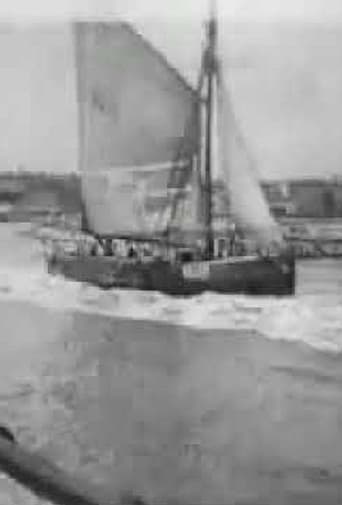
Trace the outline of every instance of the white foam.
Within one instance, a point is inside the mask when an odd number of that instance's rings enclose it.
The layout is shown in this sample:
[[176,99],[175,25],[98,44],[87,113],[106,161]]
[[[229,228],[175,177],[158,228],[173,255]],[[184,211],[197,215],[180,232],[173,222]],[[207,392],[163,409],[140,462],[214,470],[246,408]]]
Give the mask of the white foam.
[[270,339],[302,342],[318,349],[334,352],[342,352],[342,297],[338,293],[326,294],[304,294],[289,298],[230,296],[207,293],[187,299],[175,298],[158,293],[115,289],[106,291],[47,274],[42,267],[38,267],[29,269],[0,269],[0,300],[11,300],[26,301],[58,311],[72,311],[139,320],[157,321],[200,329],[239,330],[253,331]]

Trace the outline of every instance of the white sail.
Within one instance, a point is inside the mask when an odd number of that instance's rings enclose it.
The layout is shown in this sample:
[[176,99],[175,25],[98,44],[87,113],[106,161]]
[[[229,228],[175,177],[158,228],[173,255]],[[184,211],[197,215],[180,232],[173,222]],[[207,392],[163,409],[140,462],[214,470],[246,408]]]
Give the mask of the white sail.
[[252,238],[261,246],[268,246],[282,243],[282,236],[280,228],[272,216],[264,194],[257,178],[242,137],[233,114],[223,74],[218,85],[218,112],[217,133],[219,140],[219,152],[222,177],[229,193],[231,215],[238,226],[242,228],[248,236]]
[[[76,64],[78,80],[79,122],[80,140],[80,165],[83,201],[89,230],[99,235],[136,236],[154,235],[160,231],[162,221],[151,219],[146,213],[146,199],[151,192],[163,189],[166,193],[172,169],[190,117],[193,112],[196,94],[158,52],[127,24],[119,23],[84,22],[75,24]],[[151,164],[157,170],[150,170]],[[194,131],[193,139],[197,139]],[[165,169],[166,164],[171,170]]]

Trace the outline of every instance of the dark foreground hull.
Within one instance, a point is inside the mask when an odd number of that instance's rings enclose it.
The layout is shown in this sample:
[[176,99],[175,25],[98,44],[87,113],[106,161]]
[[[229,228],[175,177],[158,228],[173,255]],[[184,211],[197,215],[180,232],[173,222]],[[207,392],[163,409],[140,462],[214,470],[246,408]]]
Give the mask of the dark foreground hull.
[[63,254],[53,256],[48,259],[48,269],[50,273],[59,274],[77,281],[88,283],[104,288],[111,288],[115,287],[159,291],[169,294],[183,296],[196,294],[206,291],[212,291],[220,293],[241,293],[257,295],[290,295],[294,293],[295,287],[295,265],[293,256],[274,256],[265,258],[257,256],[251,256],[231,257],[226,259],[209,261],[200,261],[185,263],[173,263],[167,260],[156,259],[144,260],[110,257],[75,256]]

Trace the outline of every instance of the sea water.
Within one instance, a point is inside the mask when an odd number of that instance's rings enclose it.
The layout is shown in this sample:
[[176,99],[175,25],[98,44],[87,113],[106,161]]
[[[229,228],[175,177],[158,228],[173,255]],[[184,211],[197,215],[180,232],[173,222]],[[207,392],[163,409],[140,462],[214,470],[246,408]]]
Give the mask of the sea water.
[[[192,298],[174,298],[157,293],[122,290],[104,291],[47,274],[39,242],[30,237],[28,225],[0,225],[0,422],[11,427],[20,442],[32,449],[37,450],[72,473],[101,484],[113,494],[113,502],[123,494],[137,494],[152,504],[330,504],[342,503],[342,262],[337,260],[302,261],[297,267],[297,295],[288,298],[231,296],[206,293]],[[37,504],[42,502],[9,479],[0,476],[0,503],[6,505]]]

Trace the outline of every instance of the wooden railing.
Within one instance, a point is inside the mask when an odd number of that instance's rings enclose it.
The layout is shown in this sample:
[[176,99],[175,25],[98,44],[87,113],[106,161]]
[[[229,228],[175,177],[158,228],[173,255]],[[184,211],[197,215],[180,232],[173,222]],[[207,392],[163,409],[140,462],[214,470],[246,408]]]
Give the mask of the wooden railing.
[[[38,497],[46,499],[56,505],[114,505],[113,495],[109,490],[105,490],[94,484],[90,484],[73,475],[67,473],[40,455],[27,449],[19,444],[9,430],[0,426],[0,471],[13,479],[37,495]],[[118,505],[144,505],[144,501],[141,498],[133,496],[124,496],[117,501]]]

